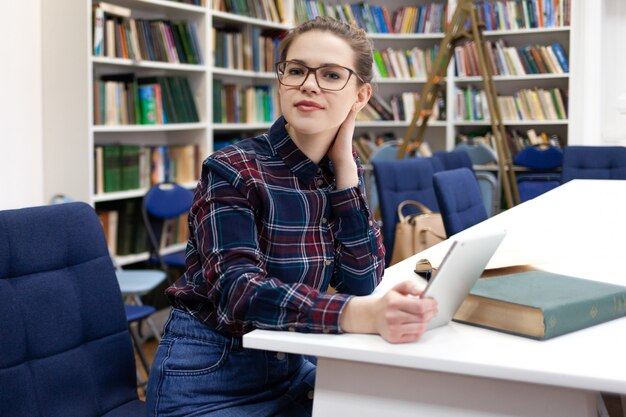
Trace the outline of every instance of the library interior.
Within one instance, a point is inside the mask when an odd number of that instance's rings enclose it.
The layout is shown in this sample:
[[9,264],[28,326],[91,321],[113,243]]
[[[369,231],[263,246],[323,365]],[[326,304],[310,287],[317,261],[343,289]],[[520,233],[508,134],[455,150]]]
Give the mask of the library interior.
[[0,416],[336,416],[626,416],[626,277],[619,252],[626,228],[626,100],[626,2],[617,0],[76,0],[25,0],[3,4],[0,119]]

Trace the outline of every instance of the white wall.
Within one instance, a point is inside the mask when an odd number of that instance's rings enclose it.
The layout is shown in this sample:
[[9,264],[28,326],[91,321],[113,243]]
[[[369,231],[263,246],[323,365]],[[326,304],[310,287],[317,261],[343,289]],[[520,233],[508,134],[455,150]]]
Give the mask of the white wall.
[[0,209],[15,208],[43,204],[42,115],[41,32],[41,0],[22,0],[20,1],[4,1],[0,8],[4,17],[0,26],[0,78],[2,81],[0,91]]
[[626,146],[626,3],[622,0],[608,0],[604,5],[604,16],[602,28],[601,69],[601,90],[602,100],[600,108],[601,112],[601,136],[603,144],[614,144]]

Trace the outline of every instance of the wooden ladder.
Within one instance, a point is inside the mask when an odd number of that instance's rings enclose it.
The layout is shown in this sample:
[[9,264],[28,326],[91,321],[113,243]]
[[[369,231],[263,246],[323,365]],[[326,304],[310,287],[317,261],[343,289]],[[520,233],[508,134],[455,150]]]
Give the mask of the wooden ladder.
[[[458,3],[441,42],[440,47],[426,82],[422,89],[419,100],[416,104],[415,112],[398,150],[397,159],[403,159],[412,145],[412,149],[417,149],[421,143],[427,124],[442,88],[445,84],[447,69],[454,52],[454,48],[460,43],[469,39],[475,41],[478,66],[481,74],[489,111],[492,132],[495,138],[496,150],[498,158],[499,175],[508,208],[518,205],[520,200],[510,152],[506,140],[506,134],[497,100],[497,94],[492,76],[486,63],[486,57],[484,49],[484,23],[479,20],[475,6],[471,0],[458,0]],[[470,29],[465,29],[468,18],[470,22]],[[449,112],[447,117],[453,117]]]

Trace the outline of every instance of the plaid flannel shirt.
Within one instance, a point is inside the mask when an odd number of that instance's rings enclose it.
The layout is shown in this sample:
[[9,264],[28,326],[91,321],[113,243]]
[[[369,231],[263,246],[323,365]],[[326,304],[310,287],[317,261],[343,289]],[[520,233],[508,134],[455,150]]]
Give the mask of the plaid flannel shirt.
[[[186,252],[186,273],[166,292],[173,306],[187,311],[216,330],[239,336],[256,328],[308,332],[339,333],[339,315],[348,300],[354,295],[366,295],[372,292],[382,278],[384,267],[384,251],[379,228],[367,206],[363,189],[362,170],[359,163],[359,186],[342,190],[334,190],[334,176],[326,158],[317,165],[303,154],[288,135],[282,116],[273,125],[267,133],[221,149],[205,160],[189,218],[190,236]],[[330,285],[336,289],[336,293],[325,292]]]

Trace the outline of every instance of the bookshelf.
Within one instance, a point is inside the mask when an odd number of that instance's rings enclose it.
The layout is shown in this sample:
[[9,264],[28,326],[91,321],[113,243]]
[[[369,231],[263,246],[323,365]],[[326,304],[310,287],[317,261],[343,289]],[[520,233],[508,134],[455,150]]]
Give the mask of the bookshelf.
[[[252,94],[267,89],[266,99],[274,93],[276,82],[272,68],[228,67],[215,61],[217,32],[221,31],[272,37],[292,27],[313,11],[304,0],[277,0],[274,19],[259,18],[257,14],[228,11],[221,7],[222,1],[206,1],[200,6],[168,0],[110,0],[106,3],[129,9],[131,18],[149,20],[159,19],[194,24],[197,37],[197,47],[203,62],[196,63],[176,62],[95,55],[92,32],[94,18],[92,12],[94,0],[58,0],[42,3],[44,180],[45,198],[61,193],[93,205],[96,209],[140,198],[146,192],[148,184],[128,189],[105,192],[97,189],[96,160],[94,154],[97,148],[117,144],[158,147],[193,146],[196,150],[193,162],[197,165],[202,159],[234,138],[250,137],[268,129],[276,115],[276,110],[264,119],[230,121],[213,119],[220,106],[215,105],[217,90],[213,86],[236,85]],[[117,76],[129,73],[139,77],[176,77],[184,79],[189,85],[198,116],[197,121],[191,122],[158,124],[97,124],[95,119],[94,82],[104,77]],[[470,85],[479,87],[479,77],[457,77],[452,64],[448,72],[444,112],[439,120],[432,120],[426,137],[433,150],[453,149],[457,134],[489,126],[483,121],[461,121],[455,119],[454,90]],[[554,28],[486,31],[487,39],[504,39],[509,46],[560,43],[568,56],[571,52],[571,32],[574,25]],[[384,33],[368,31],[376,50],[383,51],[389,48],[398,51],[416,48],[426,51],[438,46],[443,34],[432,24],[429,31],[417,33]],[[571,86],[569,74],[500,75],[495,77],[496,86],[501,94],[511,94],[523,88],[558,88],[569,93],[569,98],[578,93]],[[391,77],[377,79],[374,92],[385,101],[406,92],[420,92],[426,78],[421,75],[412,77]],[[408,119],[394,120],[362,120],[357,122],[356,135],[366,133],[401,138],[408,125]],[[405,7],[438,5],[440,14],[451,13],[454,1],[370,0],[367,7],[386,7],[393,22],[395,12]],[[567,143],[569,119],[564,120],[516,121],[510,124],[523,129],[534,127],[558,134]],[[147,253],[121,255],[118,260],[123,264],[142,261]],[[329,0],[323,4],[338,6],[346,4],[335,0]],[[184,185],[192,188],[196,182],[187,180]],[[273,15],[268,8],[264,13]]]
[[[537,90],[552,91],[556,88],[560,92],[565,109],[564,115],[540,118],[526,116],[506,117],[507,111],[502,111],[507,132],[514,130],[525,136],[528,130],[532,129],[538,133],[545,132],[548,136],[557,135],[563,147],[568,144],[570,125],[569,115],[571,110],[569,104],[573,95],[580,93],[571,85],[572,61],[572,28],[571,19],[575,5],[573,1],[563,2],[564,12],[569,4],[570,11],[562,21],[544,22],[548,27],[525,27],[511,28],[511,27],[529,23],[521,19],[517,23],[509,22],[509,29],[496,28],[488,26],[484,33],[485,39],[493,45],[501,41],[505,46],[519,51],[523,48],[542,46],[561,45],[569,68],[565,70],[557,68],[547,69],[542,73],[532,73],[528,61],[520,60],[524,71],[513,74],[504,74],[500,72],[493,77],[498,96],[514,96],[522,91],[533,91]],[[456,109],[451,114],[451,128],[447,131],[446,142],[446,149],[452,149],[458,141],[458,134],[473,135],[489,129],[489,122],[477,120],[462,120],[457,113],[457,102],[454,94],[460,89],[471,87],[480,89],[482,82],[480,76],[471,76],[459,75],[454,59],[449,68],[450,81],[447,99]],[[491,6],[500,2],[495,1],[484,1],[477,4],[489,3]],[[543,63],[549,58],[543,57]],[[522,53],[517,53],[520,58]]]

